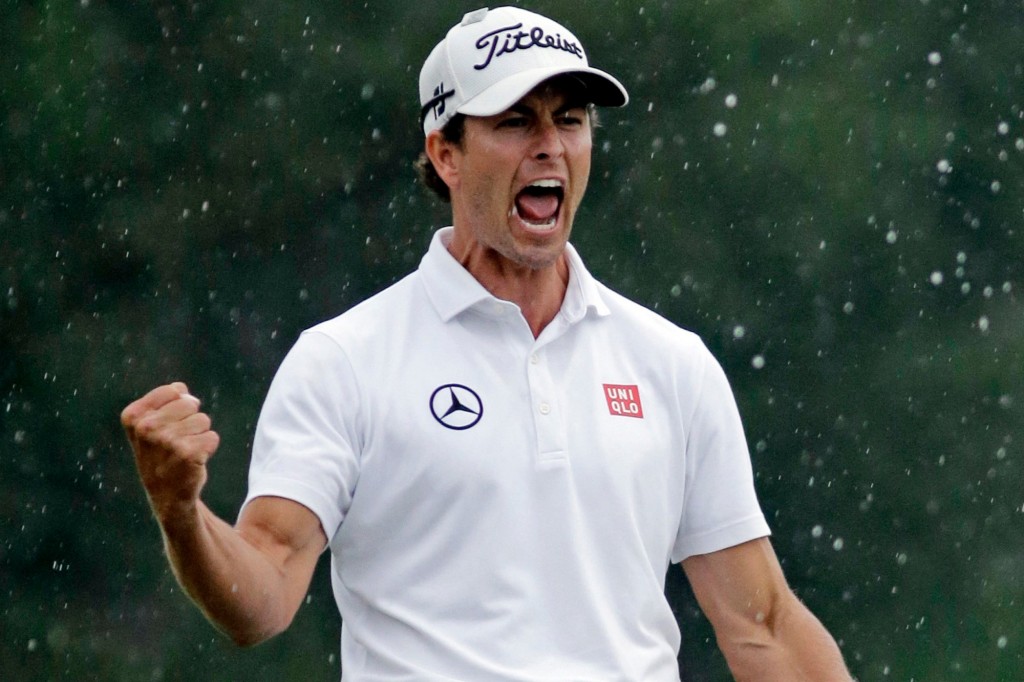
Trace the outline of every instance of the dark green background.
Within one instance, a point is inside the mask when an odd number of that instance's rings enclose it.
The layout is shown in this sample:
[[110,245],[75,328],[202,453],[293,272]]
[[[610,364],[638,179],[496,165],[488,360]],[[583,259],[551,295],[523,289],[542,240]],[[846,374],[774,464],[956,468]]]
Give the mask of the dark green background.
[[[1024,680],[1024,261],[1024,1],[786,0],[529,3],[559,19],[580,35],[594,63],[618,75],[633,95],[629,108],[603,112],[590,190],[573,238],[593,272],[610,285],[701,335],[725,365],[744,415],[761,498],[790,582],[837,638],[859,680]],[[209,627],[173,582],[118,422],[120,408],[158,382],[181,379],[203,398],[223,439],[204,498],[231,520],[244,494],[248,449],[261,400],[278,363],[301,329],[340,312],[413,269],[446,211],[417,186],[410,164],[420,148],[416,78],[429,48],[476,2],[148,2],[79,0],[72,2],[0,2],[0,674],[3,680],[338,680],[338,622],[322,561],[309,598],[289,633],[253,650],[237,650]],[[671,570],[668,594],[685,630],[681,665],[689,681],[729,679],[722,660],[677,568]]]

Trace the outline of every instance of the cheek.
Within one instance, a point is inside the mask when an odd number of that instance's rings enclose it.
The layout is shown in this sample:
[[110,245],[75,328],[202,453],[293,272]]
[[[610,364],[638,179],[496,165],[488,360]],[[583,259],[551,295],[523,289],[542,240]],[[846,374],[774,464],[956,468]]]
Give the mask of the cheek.
[[591,166],[591,144],[589,140],[584,144],[581,144],[581,148],[577,150],[573,157],[573,163],[572,167],[573,177],[575,203],[579,204],[587,187],[588,183]]

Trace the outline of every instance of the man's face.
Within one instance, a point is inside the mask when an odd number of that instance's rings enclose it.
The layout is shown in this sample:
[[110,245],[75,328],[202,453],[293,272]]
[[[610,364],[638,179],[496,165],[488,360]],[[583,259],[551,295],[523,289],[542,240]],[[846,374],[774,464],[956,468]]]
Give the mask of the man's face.
[[462,145],[452,148],[451,166],[455,171],[447,178],[451,191],[455,233],[452,250],[458,254],[471,254],[475,249],[490,260],[497,259],[500,265],[541,269],[554,264],[563,252],[576,211],[584,195],[590,172],[592,134],[584,98],[556,79],[540,85],[505,112],[491,117],[467,117]]

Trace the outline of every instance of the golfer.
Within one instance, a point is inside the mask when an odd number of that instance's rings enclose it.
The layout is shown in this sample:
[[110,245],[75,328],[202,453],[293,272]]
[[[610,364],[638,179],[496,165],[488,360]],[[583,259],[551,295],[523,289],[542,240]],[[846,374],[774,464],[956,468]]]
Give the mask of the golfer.
[[619,80],[591,66],[580,41],[564,26],[520,8],[471,11],[427,56],[418,81],[425,151],[419,165],[424,181],[451,204],[452,226],[436,231],[417,271],[341,315],[304,332],[284,360],[270,388],[256,431],[246,499],[235,526],[215,517],[200,499],[209,459],[220,443],[209,418],[183,382],[162,386],[125,408],[122,418],[175,575],[211,621],[244,646],[285,631],[308,590],[318,557],[329,548],[333,590],[342,619],[341,662],[343,681],[678,681],[680,630],[664,594],[666,572],[680,563],[737,680],[850,680],[838,648],[821,623],[795,598],[782,575],[754,489],[750,460],[737,408],[723,371],[698,338],[593,279],[569,239],[590,176],[595,106],[622,106],[629,98]]

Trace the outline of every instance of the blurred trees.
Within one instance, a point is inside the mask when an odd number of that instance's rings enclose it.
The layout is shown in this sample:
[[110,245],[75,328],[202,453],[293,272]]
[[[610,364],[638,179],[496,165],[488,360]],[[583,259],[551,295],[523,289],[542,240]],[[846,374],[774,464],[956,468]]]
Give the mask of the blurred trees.
[[[528,5],[562,20],[582,38],[593,62],[619,76],[634,98],[627,109],[601,112],[591,187],[573,239],[594,272],[608,284],[702,335],[725,364],[742,407],[762,498],[790,581],[837,638],[861,680],[1017,680],[1024,673],[1022,408],[1024,400],[1024,243],[1024,2],[1012,1],[637,3],[609,0],[571,8],[549,1]],[[415,77],[428,50],[471,5],[444,3],[100,2],[73,3],[3,2],[0,29],[0,557],[2,676],[6,679],[338,679],[337,621],[323,566],[292,631],[253,651],[236,651],[207,625],[173,584],[117,421],[122,406],[157,382],[182,378],[209,406],[225,444],[214,461],[206,500],[231,519],[244,492],[248,447],[264,390],[298,331],[343,310],[413,269],[446,211],[417,187],[410,166],[419,149]],[[684,626],[683,668],[688,681],[728,678],[678,570],[672,570],[668,590]]]

